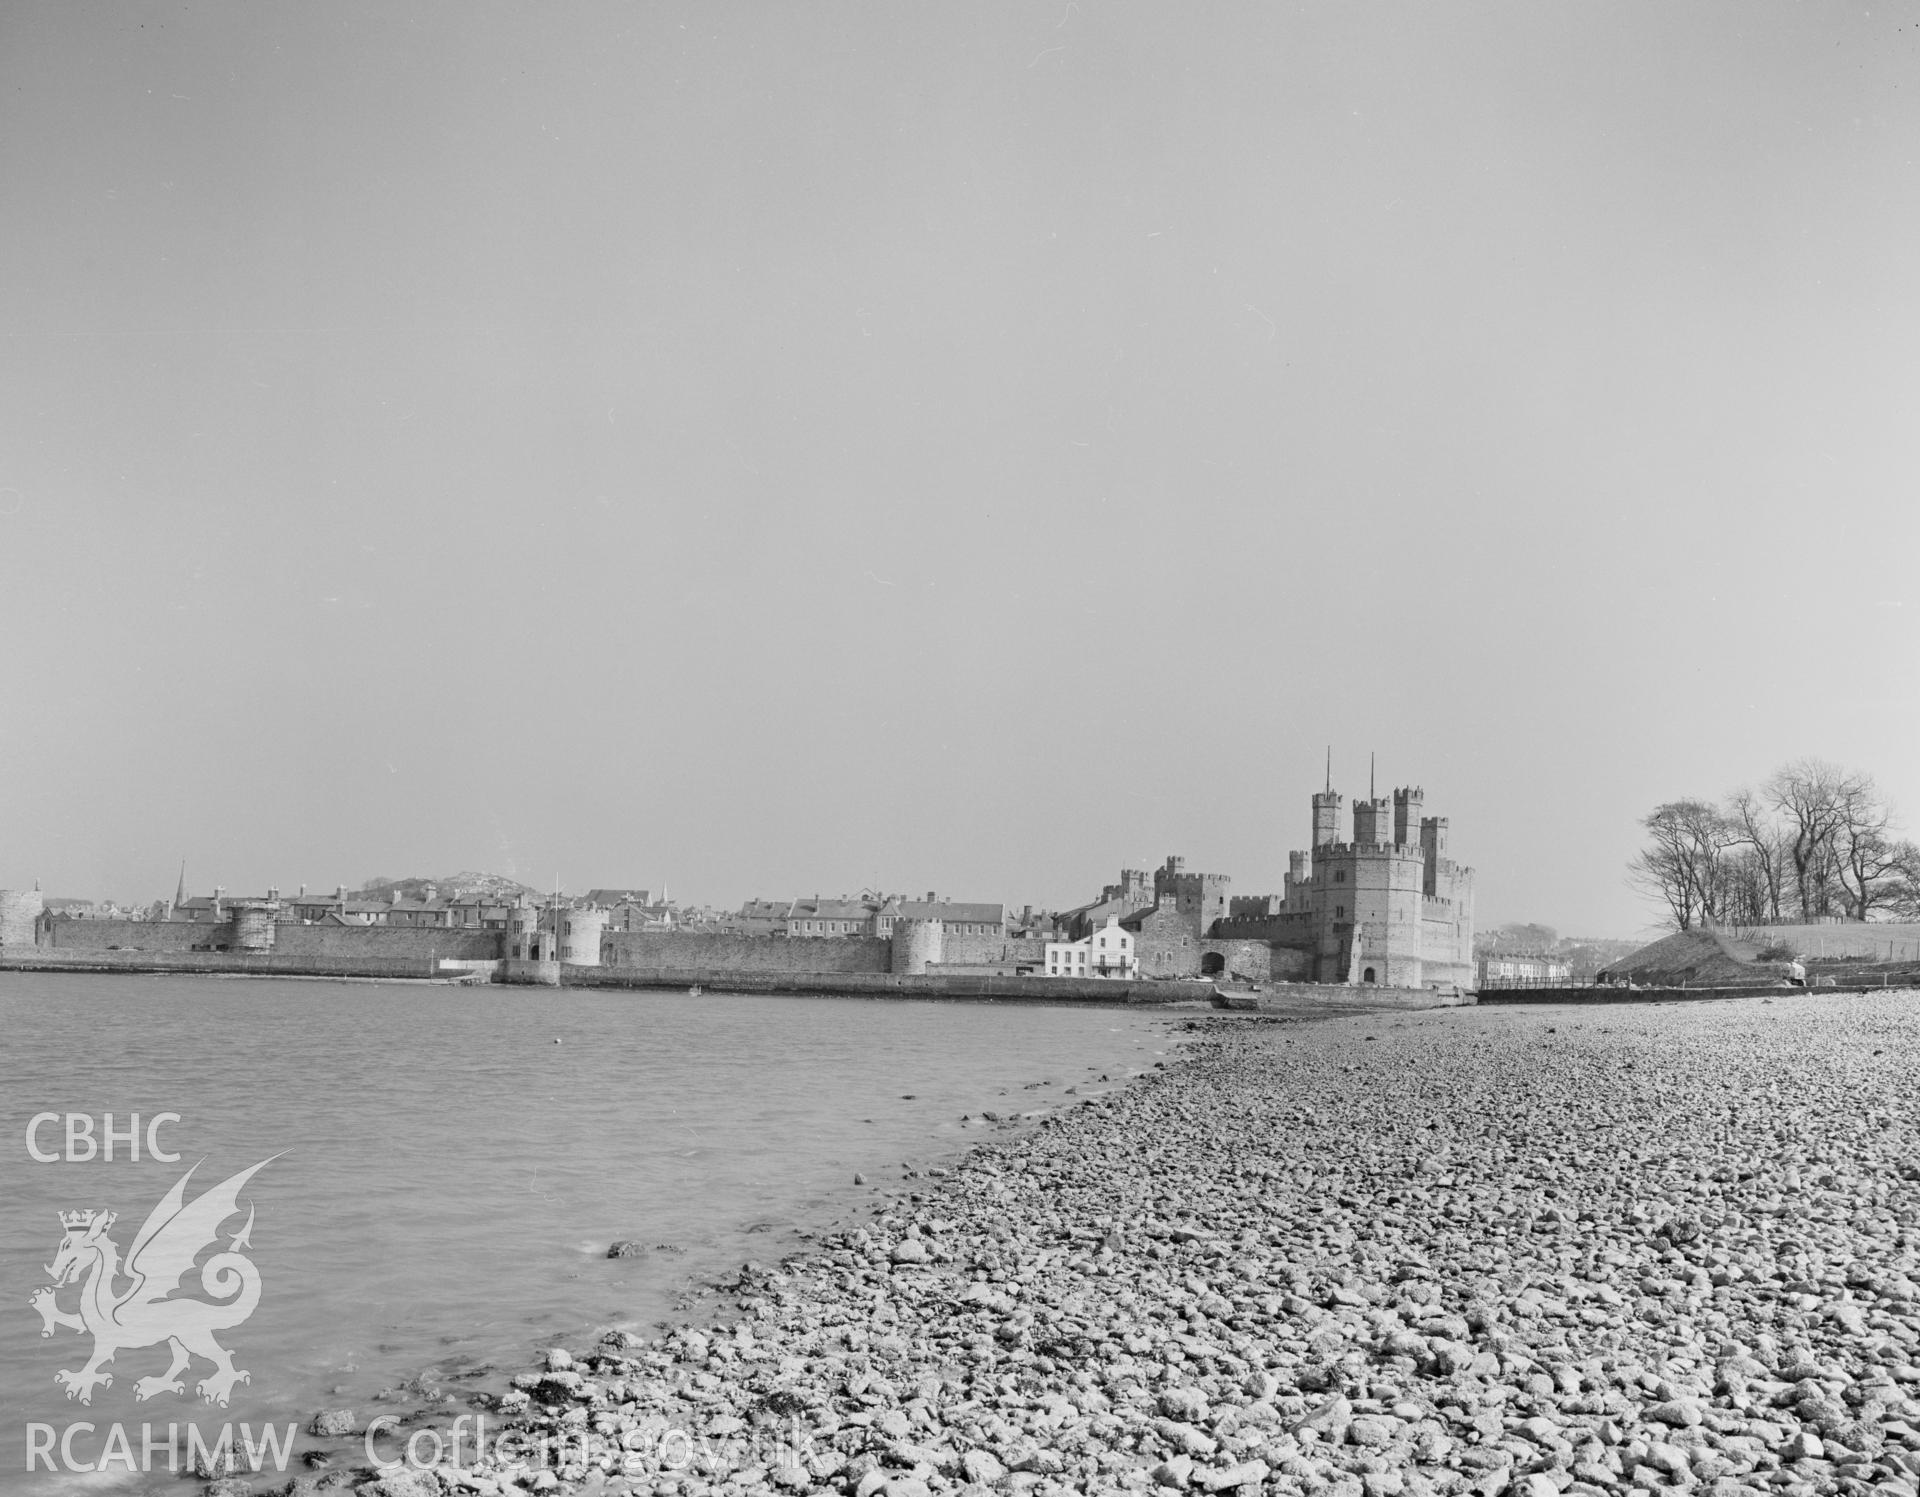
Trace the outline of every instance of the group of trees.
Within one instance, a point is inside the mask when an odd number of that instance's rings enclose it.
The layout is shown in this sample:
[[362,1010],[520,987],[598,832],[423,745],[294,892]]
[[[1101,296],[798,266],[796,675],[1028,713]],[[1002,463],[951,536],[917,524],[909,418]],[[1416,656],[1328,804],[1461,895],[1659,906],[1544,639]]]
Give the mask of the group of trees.
[[1784,766],[1758,787],[1738,789],[1719,803],[1685,799],[1662,804],[1642,820],[1650,841],[1629,867],[1633,885],[1665,906],[1672,926],[1682,931],[1705,925],[1752,925],[1829,918],[1920,917],[1920,847],[1901,837],[1893,813],[1870,776],[1815,759],[1802,759]]

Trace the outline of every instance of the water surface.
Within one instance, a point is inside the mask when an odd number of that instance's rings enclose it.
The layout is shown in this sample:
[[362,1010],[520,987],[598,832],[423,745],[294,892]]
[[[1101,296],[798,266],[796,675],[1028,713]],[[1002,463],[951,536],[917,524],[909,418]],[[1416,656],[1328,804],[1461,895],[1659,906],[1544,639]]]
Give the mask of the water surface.
[[[378,1410],[377,1395],[415,1379],[452,1388],[500,1384],[542,1346],[614,1325],[645,1330],[668,1316],[691,1279],[792,1249],[795,1228],[823,1224],[865,1200],[852,1175],[897,1187],[903,1160],[934,1161],[991,1132],[978,1113],[1036,1108],[1148,1066],[1167,1049],[1165,1020],[1123,1010],[206,978],[0,973],[0,1470],[24,1471],[26,1422],[144,1422],[304,1421],[323,1406]],[[210,1365],[196,1361],[185,1394],[135,1400],[134,1383],[167,1367],[165,1346],[122,1349],[108,1369],[116,1379],[85,1407],[64,1397],[53,1373],[83,1365],[92,1341],[65,1328],[46,1340],[28,1298],[48,1281],[65,1211],[92,1207],[119,1213],[110,1234],[124,1255],[146,1215],[191,1164],[187,1198],[270,1156],[221,1230],[221,1247],[255,1214],[247,1253],[262,1277],[260,1305],[244,1323],[216,1335],[252,1377],[218,1410],[193,1393]],[[28,1121],[39,1112],[101,1116],[180,1114],[159,1136],[178,1164],[142,1158],[38,1163],[27,1157]],[[622,1238],[647,1245],[641,1257],[608,1261],[607,1245]],[[42,1150],[65,1150],[63,1124],[39,1131]],[[72,1484],[39,1474],[22,1491]],[[204,1299],[197,1268],[179,1292]]]

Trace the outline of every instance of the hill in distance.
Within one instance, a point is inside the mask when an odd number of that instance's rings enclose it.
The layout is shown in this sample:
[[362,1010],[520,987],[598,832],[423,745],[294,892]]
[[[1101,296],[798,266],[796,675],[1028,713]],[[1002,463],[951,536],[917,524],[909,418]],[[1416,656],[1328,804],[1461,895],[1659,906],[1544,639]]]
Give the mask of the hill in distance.
[[524,893],[539,899],[540,891],[502,875],[468,871],[442,877],[372,878],[361,888],[352,892],[350,897],[367,900],[390,900],[396,892],[404,899],[425,899],[425,892],[430,884],[439,898],[463,898],[476,897],[507,902]]

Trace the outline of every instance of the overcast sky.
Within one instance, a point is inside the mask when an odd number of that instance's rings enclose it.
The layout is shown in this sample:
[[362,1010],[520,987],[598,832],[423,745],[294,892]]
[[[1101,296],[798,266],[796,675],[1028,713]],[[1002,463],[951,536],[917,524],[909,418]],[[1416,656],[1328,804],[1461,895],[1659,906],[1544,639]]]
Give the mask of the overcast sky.
[[1774,4],[1444,5],[483,5],[463,4],[6,5],[0,18],[0,884],[133,901],[171,893],[181,858],[197,892],[487,868],[543,886],[646,885],[700,903],[875,887],[1064,906],[1173,851],[1249,893],[1278,889],[1331,745],[1337,789],[1418,782],[1478,876],[1480,924],[1535,918],[1581,934],[1632,934],[1656,914],[1624,885],[1640,816],[1661,799],[1719,793],[1805,753],[1870,770],[1919,825],[1920,36],[1909,9]]

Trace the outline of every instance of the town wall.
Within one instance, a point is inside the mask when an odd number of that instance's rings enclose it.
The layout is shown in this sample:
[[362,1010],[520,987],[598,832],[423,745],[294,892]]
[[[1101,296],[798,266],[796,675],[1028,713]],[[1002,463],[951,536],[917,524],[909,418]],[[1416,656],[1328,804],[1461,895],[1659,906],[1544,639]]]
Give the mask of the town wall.
[[309,925],[282,921],[275,929],[275,951],[282,954],[339,957],[354,956],[439,959],[450,958],[473,960],[497,959],[503,955],[501,931],[459,928]]
[[[454,928],[312,925],[283,921],[273,927],[272,951],[279,956],[333,960],[401,960],[417,962],[445,958],[492,959],[501,956],[500,932]],[[231,944],[230,922],[143,921],[92,919],[53,920],[48,927],[48,949],[66,952],[110,952],[116,949],[144,953],[192,952],[196,948]]]
[[949,967],[988,966],[1031,963],[1044,966],[1046,937],[1030,938],[1014,937],[998,933],[974,935],[956,935],[949,929],[945,939],[942,964]]
[[766,973],[888,973],[891,968],[892,943],[885,938],[847,937],[799,939],[679,932],[609,932],[602,939],[602,961],[611,968],[680,971]]
[[116,948],[144,952],[182,952],[224,941],[229,928],[226,922],[138,921],[115,919],[55,919],[47,925],[47,949],[66,951],[110,951]]

